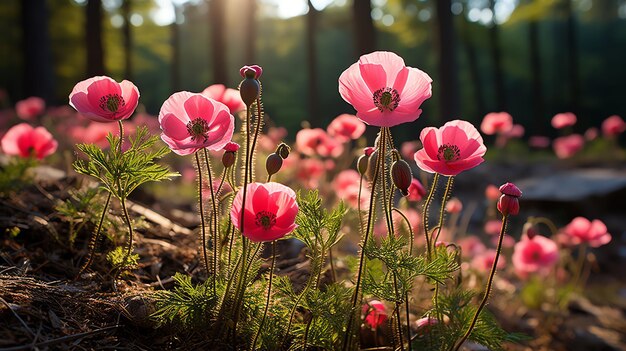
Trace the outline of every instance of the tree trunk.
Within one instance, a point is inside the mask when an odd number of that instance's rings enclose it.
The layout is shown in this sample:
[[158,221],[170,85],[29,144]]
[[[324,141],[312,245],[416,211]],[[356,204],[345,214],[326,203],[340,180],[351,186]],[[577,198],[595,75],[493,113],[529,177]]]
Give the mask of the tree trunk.
[[226,13],[224,0],[210,0],[209,5],[209,20],[211,31],[210,35],[211,39],[212,69],[213,75],[213,80],[212,84],[221,84],[228,85],[228,75],[226,57],[226,43],[224,34]]
[[458,71],[456,60],[456,44],[455,31],[453,21],[453,16],[451,10],[451,0],[437,0],[436,5],[437,48],[439,56],[439,63],[438,67],[439,79],[439,107],[438,122],[447,121],[458,118],[459,114]]
[[245,39],[244,58],[247,65],[255,64],[256,60],[256,39],[257,23],[256,19],[257,9],[257,0],[247,0],[246,9],[246,26]]
[[477,110],[476,111],[478,116],[484,116],[487,112],[485,105],[485,102],[482,76],[479,71],[476,51],[471,38],[469,25],[466,12],[462,13],[462,33],[463,45],[468,62],[468,67],[470,76],[473,86],[471,90],[473,91]]
[[52,56],[50,39],[48,29],[48,19],[49,15],[45,0],[30,0],[21,2],[22,43],[23,49],[23,75],[24,81],[23,92],[23,97],[38,96],[51,103],[53,98],[53,75]]
[[578,68],[578,50],[576,30],[576,19],[572,10],[572,0],[564,0],[564,7],[567,19],[566,26],[566,39],[568,62],[569,88],[570,108],[572,112],[576,114],[579,113],[580,84]]
[[171,90],[175,92],[179,91],[181,86],[180,61],[181,56],[180,53],[181,49],[180,40],[180,26],[178,22],[180,15],[181,8],[172,1],[172,5],[174,6],[175,18],[170,27],[171,53],[170,76],[170,80]]
[[355,34],[356,52],[357,56],[373,52],[376,47],[376,35],[373,21],[371,15],[372,8],[370,0],[353,0],[353,19],[355,26]]
[[124,61],[124,78],[128,80],[133,80],[132,53],[132,35],[130,19],[131,15],[131,0],[124,0],[122,4],[122,14],[124,18],[124,24],[122,28],[123,34]]
[[533,113],[531,121],[532,130],[536,131],[542,134],[547,131],[545,129],[546,122],[544,114],[544,103],[542,83],[541,62],[541,58],[539,40],[539,25],[537,21],[531,19],[528,24],[529,48],[531,75],[531,87],[532,91],[531,95],[533,99]]
[[[499,28],[495,20],[495,16],[491,27],[489,31],[489,40],[493,65],[493,75],[495,92],[496,106],[497,110],[502,111],[506,111],[506,101],[504,79],[502,70],[501,55],[499,43]],[[492,11],[495,15],[495,0],[490,0],[490,6]]]
[[318,87],[317,56],[316,36],[318,17],[318,12],[312,4],[311,0],[309,0],[308,3],[309,9],[306,18],[306,32],[307,64],[307,71],[308,75],[307,79],[308,91],[308,105],[309,121],[312,127],[320,127],[321,123],[318,106],[319,102]]
[[88,0],[86,7],[86,27],[85,31],[86,35],[87,61],[87,76],[90,77],[105,74],[104,57],[104,53],[102,37],[102,4],[101,0]]

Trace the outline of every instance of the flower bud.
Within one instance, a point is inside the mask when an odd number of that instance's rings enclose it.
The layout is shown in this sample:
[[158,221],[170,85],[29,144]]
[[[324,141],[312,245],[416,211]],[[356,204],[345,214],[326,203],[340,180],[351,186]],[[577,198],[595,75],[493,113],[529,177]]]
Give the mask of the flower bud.
[[540,234],[539,233],[532,222],[526,222],[523,227],[522,233],[524,236],[525,234],[528,239],[533,239],[536,235]]
[[370,181],[373,181],[378,161],[377,162],[378,156],[378,150],[374,150],[370,155],[368,161],[368,167],[367,165],[366,175]]
[[507,183],[502,185],[499,189],[502,194],[498,201],[497,206],[498,210],[505,216],[510,215],[510,214],[515,215],[519,213],[519,203],[518,199],[522,194],[521,190],[512,183]]
[[235,142],[233,142],[231,141],[226,144],[223,149],[228,152],[235,152],[239,150],[240,146],[240,145]]
[[412,180],[412,173],[409,164],[401,159],[394,162],[391,167],[391,177],[395,186],[399,189],[404,196],[408,196],[408,189],[411,184]]
[[364,154],[360,156],[357,161],[357,169],[359,173],[359,174],[363,175],[367,172],[368,164],[369,157],[365,154]]
[[247,66],[247,65],[240,68],[240,75],[244,78],[249,78],[258,80],[262,74],[263,71],[261,66],[255,65]]
[[256,79],[252,78],[245,78],[241,83],[239,87],[240,95],[246,106],[250,106],[259,97],[260,91],[260,84]]
[[283,163],[283,160],[280,155],[276,153],[272,153],[267,157],[266,162],[266,169],[269,176],[273,175],[278,172],[281,168]]
[[231,167],[235,162],[236,158],[235,153],[230,151],[227,151],[223,154],[222,159],[222,163],[225,168]]
[[282,159],[286,159],[289,156],[290,152],[290,148],[287,144],[283,143],[281,143],[278,147],[276,152],[279,154]]
[[364,154],[369,157],[375,150],[375,148],[373,147],[365,147],[363,150]]

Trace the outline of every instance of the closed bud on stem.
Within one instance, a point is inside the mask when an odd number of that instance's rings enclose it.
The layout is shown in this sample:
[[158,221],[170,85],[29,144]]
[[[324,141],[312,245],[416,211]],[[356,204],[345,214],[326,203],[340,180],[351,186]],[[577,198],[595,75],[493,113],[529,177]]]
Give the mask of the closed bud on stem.
[[369,157],[368,162],[366,173],[366,175],[370,181],[373,181],[377,165],[378,154],[379,154],[378,150],[376,150],[371,153]]
[[260,84],[258,80],[262,73],[262,68],[257,65],[252,65],[250,66],[243,66],[240,70],[240,74],[244,79],[240,84],[239,88],[241,97],[245,104],[249,107],[259,97],[260,91]]
[[287,144],[283,143],[281,143],[278,147],[276,153],[278,153],[282,159],[286,159],[289,156],[290,152],[290,148]]
[[366,155],[364,154],[360,156],[357,161],[357,169],[360,175],[365,175],[366,171],[367,172],[368,167],[368,163],[369,157]]
[[276,153],[272,153],[267,157],[266,162],[266,169],[269,176],[271,176],[278,172],[281,168],[283,163],[283,159],[280,155]]
[[498,201],[497,206],[498,210],[505,216],[510,215],[517,215],[519,212],[519,203],[518,198],[522,196],[522,193],[520,189],[512,183],[507,183],[502,185],[499,189],[502,194]]
[[532,239],[537,235],[539,234],[534,224],[530,222],[526,222],[523,227],[523,229],[522,234],[527,236],[528,239]]
[[224,147],[225,152],[222,157],[222,163],[225,168],[227,168],[231,166],[235,163],[236,157],[235,158],[235,153],[240,147],[240,145],[232,141],[227,143]]
[[405,196],[409,195],[408,189],[411,184],[413,178],[411,170],[409,164],[401,159],[394,162],[391,167],[391,177],[394,184],[401,192]]

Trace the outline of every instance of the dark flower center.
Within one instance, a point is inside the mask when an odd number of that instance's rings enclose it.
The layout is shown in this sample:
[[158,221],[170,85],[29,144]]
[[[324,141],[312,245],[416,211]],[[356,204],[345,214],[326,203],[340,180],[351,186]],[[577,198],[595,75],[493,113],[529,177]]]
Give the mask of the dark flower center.
[[439,161],[448,161],[446,162],[454,161],[458,160],[460,157],[460,150],[457,145],[444,144],[440,146],[438,150],[437,157]]
[[269,230],[276,222],[276,214],[272,213],[268,211],[261,211],[256,214],[255,219],[255,223],[260,226],[264,228],[265,230]]
[[400,101],[400,97],[398,91],[392,88],[386,87],[378,90],[374,92],[373,96],[373,100],[375,105],[380,112],[388,111],[392,111],[396,109]]
[[125,102],[122,96],[118,94],[108,94],[101,97],[99,103],[99,107],[104,110],[114,113],[118,111],[121,108],[125,106]]
[[208,137],[209,127],[208,122],[201,118],[197,118],[187,123],[187,129],[188,133],[192,136],[192,140],[195,141],[200,137],[201,137],[206,141]]

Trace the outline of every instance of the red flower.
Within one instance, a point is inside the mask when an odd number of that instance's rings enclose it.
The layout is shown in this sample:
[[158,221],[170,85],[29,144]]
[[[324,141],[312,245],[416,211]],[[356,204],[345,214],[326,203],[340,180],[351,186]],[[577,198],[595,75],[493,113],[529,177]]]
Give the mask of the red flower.
[[45,110],[45,102],[42,98],[38,97],[29,97],[29,98],[19,101],[16,103],[15,107],[17,115],[22,119],[27,120],[32,120],[36,117],[42,114]]
[[70,105],[86,117],[97,122],[112,122],[127,119],[132,115],[138,105],[139,93],[138,89],[131,81],[123,80],[120,84],[108,76],[97,76],[77,83],[73,89],[69,97]]
[[348,114],[342,114],[338,116],[328,125],[327,130],[328,134],[333,137],[340,141],[345,142],[358,139],[364,132],[366,127],[356,116]]
[[370,326],[373,330],[377,328],[384,323],[385,323],[388,317],[385,305],[381,301],[373,300],[363,305],[362,309],[362,313],[365,315],[364,319],[366,324]]
[[611,234],[608,233],[606,225],[601,221],[596,219],[591,221],[583,217],[576,217],[564,228],[564,232],[572,238],[575,243],[589,243],[590,246],[597,247],[604,245],[610,242],[612,238]]
[[509,113],[505,112],[492,112],[485,115],[481,124],[480,129],[484,134],[491,135],[509,132],[513,126],[513,118]]
[[240,96],[239,92],[235,89],[227,88],[222,84],[216,84],[208,87],[202,92],[202,94],[226,105],[229,109],[232,114],[246,109],[246,107]]
[[28,123],[21,123],[9,129],[0,142],[3,152],[9,155],[15,155],[25,158],[33,156],[38,159],[42,159],[56,151],[58,144],[51,134],[43,127],[32,128]]

